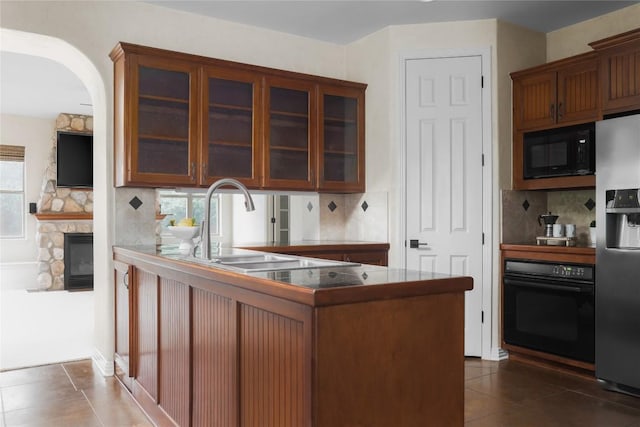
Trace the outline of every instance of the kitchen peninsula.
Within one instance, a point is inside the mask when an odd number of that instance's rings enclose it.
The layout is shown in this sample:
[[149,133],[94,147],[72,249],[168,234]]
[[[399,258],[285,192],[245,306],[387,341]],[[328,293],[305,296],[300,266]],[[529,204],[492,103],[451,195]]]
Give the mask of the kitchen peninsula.
[[[337,263],[333,266],[249,272],[237,272],[183,258],[176,253],[151,247],[114,247],[116,287],[116,353],[118,376],[157,425],[258,426],[401,426],[434,425],[462,426],[464,422],[464,291],[472,289],[472,279],[386,267]],[[256,252],[237,249],[225,249],[239,255]]]

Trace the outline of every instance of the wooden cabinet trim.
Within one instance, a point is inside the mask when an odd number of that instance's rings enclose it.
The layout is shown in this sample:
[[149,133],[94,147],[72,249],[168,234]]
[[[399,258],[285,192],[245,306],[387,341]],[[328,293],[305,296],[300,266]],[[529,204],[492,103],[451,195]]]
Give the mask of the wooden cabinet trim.
[[316,81],[317,83],[357,88],[362,90],[366,89],[367,84],[339,79],[308,74],[243,63],[186,53],[145,46],[124,42],[119,42],[113,49],[109,55],[112,61],[117,61],[123,54],[136,54],[160,57],[166,57],[177,60],[193,62],[207,66],[228,68],[281,77]]

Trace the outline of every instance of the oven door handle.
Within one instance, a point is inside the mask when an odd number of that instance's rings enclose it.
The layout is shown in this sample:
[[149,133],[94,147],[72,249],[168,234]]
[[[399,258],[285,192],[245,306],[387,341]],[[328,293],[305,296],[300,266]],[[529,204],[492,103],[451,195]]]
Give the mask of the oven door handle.
[[545,283],[541,283],[530,281],[523,281],[506,277],[502,280],[504,281],[504,285],[522,287],[544,289],[551,290],[574,293],[593,293],[593,287],[585,287],[566,285],[557,285]]

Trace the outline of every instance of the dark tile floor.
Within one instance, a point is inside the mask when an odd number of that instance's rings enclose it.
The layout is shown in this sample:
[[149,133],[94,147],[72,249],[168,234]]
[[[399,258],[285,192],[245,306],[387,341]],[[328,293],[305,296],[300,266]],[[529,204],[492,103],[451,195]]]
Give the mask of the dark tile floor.
[[[523,426],[640,427],[640,399],[602,390],[594,381],[512,361],[492,362],[468,358],[465,364],[465,427],[492,426],[518,427]],[[124,427],[129,426],[151,426],[151,424],[114,377],[105,378],[95,372],[90,361],[79,361],[4,372],[0,373],[0,402],[1,408],[0,427],[27,426],[83,427],[88,426]]]

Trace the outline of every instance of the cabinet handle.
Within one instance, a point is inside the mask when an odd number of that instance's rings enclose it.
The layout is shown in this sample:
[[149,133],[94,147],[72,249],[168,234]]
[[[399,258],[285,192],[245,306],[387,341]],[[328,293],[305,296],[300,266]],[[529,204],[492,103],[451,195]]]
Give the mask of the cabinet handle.
[[561,102],[558,107],[558,112],[559,118],[562,118],[563,116],[563,103]]
[[555,106],[556,105],[552,104],[550,106],[550,114],[551,118],[555,118]]
[[206,163],[202,163],[202,183],[206,183],[207,168],[207,164]]
[[191,165],[191,181],[195,181],[196,177],[196,166],[195,162],[192,162]]
[[128,271],[124,274],[123,279],[123,284],[128,291],[129,287],[129,271]]

